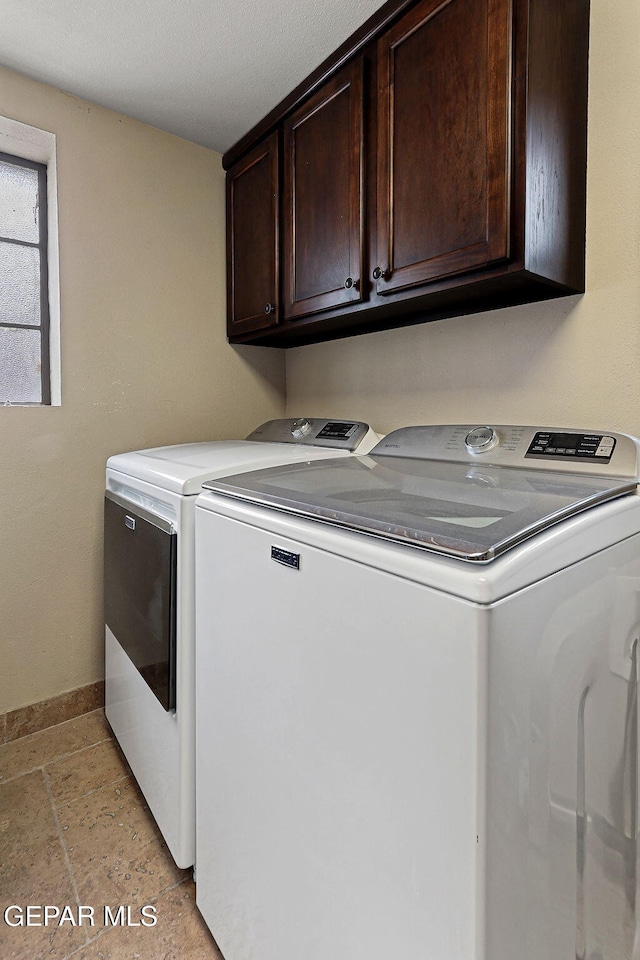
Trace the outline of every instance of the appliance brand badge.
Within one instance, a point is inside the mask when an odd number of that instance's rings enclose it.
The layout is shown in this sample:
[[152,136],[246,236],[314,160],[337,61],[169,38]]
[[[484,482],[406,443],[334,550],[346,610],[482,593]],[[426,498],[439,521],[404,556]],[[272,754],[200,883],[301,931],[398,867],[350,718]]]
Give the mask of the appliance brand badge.
[[299,570],[300,566],[300,554],[290,552],[274,546],[271,546],[271,559],[279,563],[294,569]]

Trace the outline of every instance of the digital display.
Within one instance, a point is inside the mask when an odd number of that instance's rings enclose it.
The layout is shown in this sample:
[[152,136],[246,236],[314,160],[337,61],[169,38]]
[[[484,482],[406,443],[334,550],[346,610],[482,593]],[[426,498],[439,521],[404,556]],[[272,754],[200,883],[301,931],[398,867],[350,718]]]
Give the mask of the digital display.
[[528,449],[524,457],[545,458],[590,461],[609,462],[615,448],[615,438],[599,434],[557,433],[538,431]]
[[348,439],[356,428],[358,424],[339,422],[328,422],[317,435],[317,439],[334,439],[343,440]]
[[568,449],[577,450],[580,444],[581,435],[575,434],[551,434],[549,442],[549,446],[562,448],[566,451]]

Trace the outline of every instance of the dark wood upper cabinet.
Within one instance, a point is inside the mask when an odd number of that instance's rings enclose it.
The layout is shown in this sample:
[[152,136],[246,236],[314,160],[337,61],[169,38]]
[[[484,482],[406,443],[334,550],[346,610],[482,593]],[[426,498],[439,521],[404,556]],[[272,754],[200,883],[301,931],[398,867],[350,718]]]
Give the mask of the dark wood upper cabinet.
[[284,246],[283,311],[285,319],[292,319],[361,300],[361,279],[363,252],[363,66],[361,58],[357,58],[331,80],[284,123],[284,189],[283,206]]
[[[361,29],[222,159],[238,195],[229,208],[230,272],[235,292],[230,293],[229,336],[232,341],[288,346],[583,292],[585,257],[587,83],[589,0],[389,0]],[[271,228],[254,223],[266,180],[278,184],[272,163],[277,149],[274,130],[283,135],[282,245],[278,262],[277,207],[270,210]],[[275,292],[268,297],[277,314],[265,316],[254,268],[260,245],[269,245],[268,264],[257,271],[274,276]],[[270,136],[274,151],[241,200],[238,188]]]
[[511,0],[425,0],[385,33],[378,45],[377,250],[376,293],[384,294],[476,268],[509,257],[509,156],[508,115],[511,69],[510,48]]
[[227,172],[227,287],[228,333],[232,337],[272,327],[279,321],[279,162],[278,135],[276,131],[239,161]]

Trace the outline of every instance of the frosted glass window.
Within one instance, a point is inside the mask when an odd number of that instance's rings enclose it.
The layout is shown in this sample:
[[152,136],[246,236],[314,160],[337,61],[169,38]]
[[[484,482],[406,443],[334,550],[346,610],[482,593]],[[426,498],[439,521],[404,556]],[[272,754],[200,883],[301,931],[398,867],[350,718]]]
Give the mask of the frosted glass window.
[[40,321],[40,252],[38,248],[11,244],[0,240],[0,321],[8,323],[39,325]]
[[38,171],[30,168],[0,161],[0,236],[12,239],[38,243],[39,237]]
[[47,267],[46,165],[0,153],[0,404],[50,404],[49,355],[49,321]]
[[41,353],[40,332],[32,329],[4,327],[0,327],[0,356],[2,360],[0,367],[0,394],[3,403],[42,403]]

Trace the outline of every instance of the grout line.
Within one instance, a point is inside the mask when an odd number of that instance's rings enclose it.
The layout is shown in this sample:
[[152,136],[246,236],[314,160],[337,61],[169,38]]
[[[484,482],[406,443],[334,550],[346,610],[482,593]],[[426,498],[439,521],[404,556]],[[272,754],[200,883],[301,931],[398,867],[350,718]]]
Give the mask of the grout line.
[[[103,739],[68,752],[55,757],[42,763],[38,763],[33,767],[22,770],[18,773],[6,778],[0,774],[0,784],[9,783],[21,776],[34,772],[37,770],[69,758],[104,743],[112,740],[111,736],[108,736]],[[10,741],[11,744],[18,741]]]
[[157,903],[159,899],[169,892],[175,889],[193,878],[188,875],[176,881],[165,888],[155,896],[149,899],[149,903],[153,904]]
[[62,960],[69,960],[86,949],[111,931],[119,928],[116,926],[112,927],[102,927],[100,928],[96,927],[97,932],[92,936],[88,935],[88,930],[94,928],[85,928],[88,938],[87,943],[73,950],[73,952],[65,956]]
[[124,774],[116,778],[90,790],[69,800],[65,800],[57,805],[56,809],[59,810],[81,800],[83,800],[99,791],[108,787],[111,787],[125,780],[131,780],[130,774]]
[[[77,948],[71,953],[65,956],[62,960],[69,960],[93,944],[111,930],[119,928],[117,927],[103,927],[101,928],[94,928],[99,931],[94,935],[90,937],[87,932],[88,940],[85,944]],[[92,928],[86,928],[87,931]]]
[[7,715],[5,712],[3,715],[3,727],[2,742],[3,744],[7,742]]
[[[87,927],[88,944],[78,948],[71,954],[63,960],[68,960],[81,950],[86,949],[86,946],[92,944],[107,933],[112,929],[117,929],[114,927],[107,927],[97,928],[95,935],[89,935]],[[153,897],[148,898],[146,902],[154,906],[164,895],[190,880],[191,876],[186,876],[163,889],[162,891]]]
[[[76,882],[71,863],[67,846],[54,801],[50,779],[43,766],[42,771],[45,784],[50,801],[59,841],[63,852],[65,863],[75,898],[76,906],[80,906],[80,901]],[[85,943],[82,948],[87,946],[89,942],[89,938],[86,930],[83,926],[83,930],[85,937]]]
[[[113,786],[127,780],[133,782],[132,777],[128,774],[124,774],[116,778],[75,797],[69,800],[66,800],[56,805],[52,790],[51,791],[51,797],[55,810],[60,810],[71,805],[73,803],[86,798],[105,788]],[[49,783],[49,776],[46,770],[46,765],[43,764],[23,774],[19,774],[11,778],[4,781],[0,781],[0,786],[14,782],[24,776],[32,774],[36,772],[41,772],[47,779]]]

